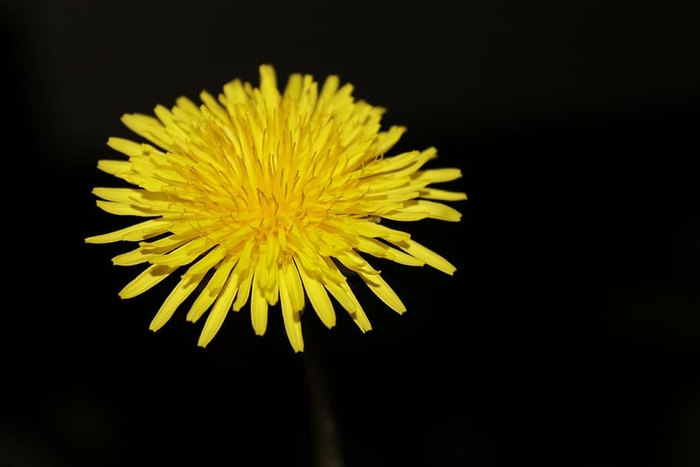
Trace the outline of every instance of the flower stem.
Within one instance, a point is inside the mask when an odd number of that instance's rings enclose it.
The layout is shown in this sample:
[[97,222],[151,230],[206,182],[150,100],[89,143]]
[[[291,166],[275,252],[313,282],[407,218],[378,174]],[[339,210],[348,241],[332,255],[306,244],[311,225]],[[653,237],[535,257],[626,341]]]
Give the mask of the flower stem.
[[308,342],[314,339],[307,339],[307,348],[304,353],[303,358],[307,377],[310,402],[311,418],[314,447],[314,467],[343,467],[338,429],[331,405],[331,399],[322,361],[320,349],[313,343]]

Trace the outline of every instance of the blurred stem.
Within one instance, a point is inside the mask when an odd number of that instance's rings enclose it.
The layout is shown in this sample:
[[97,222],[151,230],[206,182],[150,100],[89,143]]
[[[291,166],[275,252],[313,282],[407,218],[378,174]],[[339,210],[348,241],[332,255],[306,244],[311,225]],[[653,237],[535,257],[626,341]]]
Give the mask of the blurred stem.
[[325,377],[325,368],[320,350],[314,339],[307,339],[307,345],[303,357],[307,377],[310,403],[312,430],[314,449],[314,467],[343,467],[338,429],[332,408],[329,386]]

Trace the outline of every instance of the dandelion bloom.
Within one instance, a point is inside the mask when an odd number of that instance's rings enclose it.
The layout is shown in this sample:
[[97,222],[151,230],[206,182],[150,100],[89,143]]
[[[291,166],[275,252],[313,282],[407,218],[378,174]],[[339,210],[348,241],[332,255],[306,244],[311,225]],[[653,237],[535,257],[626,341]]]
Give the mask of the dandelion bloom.
[[179,306],[196,291],[186,319],[194,323],[209,310],[198,344],[205,347],[219,330],[229,310],[239,311],[250,301],[251,322],[256,335],[265,334],[269,308],[279,302],[285,329],[294,351],[304,350],[300,317],[307,298],[325,326],[333,327],[336,319],[329,293],[349,314],[363,332],[372,329],[368,319],[339,266],[355,272],[380,299],[399,314],[405,311],[403,302],[364,257],[369,255],[411,266],[428,265],[450,275],[456,270],[447,260],[413,240],[408,233],[383,225],[380,220],[415,221],[426,218],[457,222],[461,213],[437,201],[466,200],[466,194],[431,188],[430,184],[455,180],[462,175],[457,168],[420,169],[437,154],[434,148],[384,157],[406,129],[397,125],[381,132],[380,121],[384,110],[353,99],[351,84],[340,86],[338,76],[328,76],[320,90],[311,75],[291,74],[283,94],[278,91],[274,68],[261,65],[259,89],[237,79],[225,85],[218,99],[203,91],[201,107],[182,96],[171,110],[157,105],[154,117],[140,114],[125,114],[121,120],[132,131],[153,144],[139,143],[120,138],[109,138],[108,146],[128,156],[128,160],[100,160],[97,167],[137,187],[131,188],[94,188],[98,206],[111,214],[151,218],[117,231],[87,238],[88,243],[138,242],[138,248],[112,258],[116,266],[148,265],[145,269],[118,294],[125,299],[144,293],[182,267],[190,264],[154,317],[149,329],[158,330],[169,320]]

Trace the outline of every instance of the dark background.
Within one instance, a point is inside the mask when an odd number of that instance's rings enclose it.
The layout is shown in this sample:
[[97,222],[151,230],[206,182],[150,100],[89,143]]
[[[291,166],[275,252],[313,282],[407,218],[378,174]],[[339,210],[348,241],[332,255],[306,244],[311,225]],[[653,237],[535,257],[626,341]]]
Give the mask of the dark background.
[[130,248],[126,245],[85,245],[83,239],[130,223],[97,210],[90,189],[116,182],[95,169],[98,159],[118,156],[104,145],[109,136],[132,137],[118,120],[126,112],[150,112],[157,103],[170,106],[180,94],[196,98],[202,88],[216,94],[227,80],[239,77],[257,84],[257,65],[273,63],[282,84],[292,71],[313,73],[319,81],[332,72],[355,85],[355,96],[388,109],[384,122],[410,128],[395,151],[436,146],[441,157],[433,166],[460,166],[465,177],[449,187],[468,192],[460,225],[428,221],[405,226],[418,240],[448,257],[459,269],[453,278],[427,268],[415,269],[374,261],[410,309],[400,318],[369,294],[356,277],[352,283],[375,328],[364,336],[338,306],[338,326],[327,331],[311,313],[304,316],[306,341],[323,353],[347,465],[508,466],[524,464],[591,467],[700,465],[700,290],[700,217],[696,167],[700,102],[697,15],[681,2],[556,1],[406,2],[317,2],[15,1],[2,0],[0,12],[3,57],[3,209],[4,301],[2,322],[3,392],[0,407],[0,466],[134,465],[310,465],[312,451],[304,356],[291,353],[279,315],[272,314],[266,337],[254,337],[247,311],[232,315],[207,350],[195,347],[201,324],[186,323],[184,308],[156,335],[146,328],[169,288],[164,284],[135,299],[121,301],[116,294],[139,270],[112,266],[109,258]]

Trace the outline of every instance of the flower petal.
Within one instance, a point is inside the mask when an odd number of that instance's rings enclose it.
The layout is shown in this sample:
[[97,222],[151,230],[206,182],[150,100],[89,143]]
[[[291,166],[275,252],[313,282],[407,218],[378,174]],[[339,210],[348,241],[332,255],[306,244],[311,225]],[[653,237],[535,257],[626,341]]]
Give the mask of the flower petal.
[[228,278],[233,267],[237,260],[235,257],[227,257],[219,264],[215,272],[204,289],[196,299],[186,317],[187,321],[196,322],[207,310],[218,297]]
[[123,299],[132,298],[148,290],[169,276],[178,267],[172,267],[160,265],[151,265],[129,283],[119,292],[119,296]]
[[302,352],[304,348],[301,326],[300,314],[304,301],[299,276],[293,263],[289,262],[282,266],[281,274],[279,274],[279,289],[282,312],[285,329],[291,344],[295,352]]
[[220,329],[227,314],[231,307],[239,285],[237,278],[235,274],[230,274],[211,311],[210,311],[198,341],[198,346],[206,347]]
[[425,188],[420,191],[420,197],[427,199],[432,199],[444,201],[455,201],[466,200],[467,196],[465,193],[449,191],[432,188]]
[[336,322],[336,316],[330,299],[322,282],[308,272],[302,263],[297,260],[296,264],[305,289],[311,303],[316,313],[326,327],[331,328],[335,326]]
[[151,331],[156,331],[162,327],[172,316],[176,310],[182,303],[197,287],[206,274],[200,273],[201,274],[183,276],[180,281],[171,292],[163,303],[151,322],[149,328]]
[[395,245],[398,247],[436,269],[449,275],[453,275],[456,269],[451,263],[441,256],[420,244],[412,240],[406,240]]
[[251,301],[251,315],[252,325],[256,335],[264,335],[267,327],[268,311],[268,303],[257,279],[258,269],[262,268],[261,263],[258,263],[258,267],[256,267],[256,272],[252,282]]

